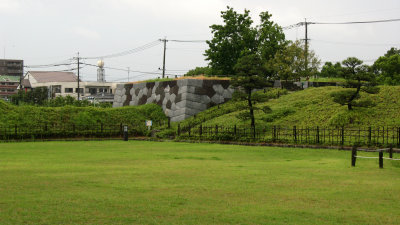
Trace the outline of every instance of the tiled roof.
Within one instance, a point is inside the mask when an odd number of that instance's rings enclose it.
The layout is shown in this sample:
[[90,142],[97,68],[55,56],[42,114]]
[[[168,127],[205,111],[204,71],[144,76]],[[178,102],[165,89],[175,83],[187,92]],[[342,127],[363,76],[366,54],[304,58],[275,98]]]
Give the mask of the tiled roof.
[[75,82],[77,81],[77,77],[74,73],[70,72],[65,72],[47,71],[29,71],[29,74],[35,78],[35,79],[38,83],[53,82]]
[[25,88],[31,88],[31,85],[29,80],[27,79],[23,79],[22,82],[22,86]]
[[18,76],[1,75],[0,75],[0,81],[5,82],[18,82],[20,81],[20,77]]

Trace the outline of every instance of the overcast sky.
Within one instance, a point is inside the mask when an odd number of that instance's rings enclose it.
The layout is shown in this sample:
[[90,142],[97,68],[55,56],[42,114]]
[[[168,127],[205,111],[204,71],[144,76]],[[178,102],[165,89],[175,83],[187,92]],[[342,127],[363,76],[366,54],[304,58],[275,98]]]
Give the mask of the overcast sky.
[[[205,40],[211,38],[209,25],[222,23],[220,12],[230,6],[242,13],[245,8],[249,10],[256,26],[259,20],[258,16],[260,12],[267,11],[273,15],[272,19],[283,27],[306,20],[314,22],[337,22],[400,19],[400,0],[285,0],[136,0],[0,0],[0,35],[1,57],[24,60],[25,65],[36,65],[63,62],[75,56],[79,52],[81,57],[101,56],[136,48],[165,37],[172,40]],[[312,48],[322,61],[341,61],[350,56],[355,56],[369,63],[381,56],[391,47],[400,48],[400,22],[353,25],[309,25],[309,34]],[[166,68],[168,74],[181,74],[197,66],[207,66],[203,54],[208,45],[204,43],[185,43],[167,42]],[[151,48],[127,56],[104,59],[105,66],[146,72],[158,72],[158,68],[162,68],[162,59],[163,47],[161,43]],[[127,81],[128,72],[106,69],[106,81]],[[284,31],[288,40],[304,39],[304,26]],[[85,66],[82,71],[83,80],[96,80],[96,67]],[[148,79],[158,76],[137,72],[130,72],[130,81]],[[62,66],[50,68],[25,70],[65,70],[75,66]],[[85,63],[96,64],[97,59],[86,59]]]

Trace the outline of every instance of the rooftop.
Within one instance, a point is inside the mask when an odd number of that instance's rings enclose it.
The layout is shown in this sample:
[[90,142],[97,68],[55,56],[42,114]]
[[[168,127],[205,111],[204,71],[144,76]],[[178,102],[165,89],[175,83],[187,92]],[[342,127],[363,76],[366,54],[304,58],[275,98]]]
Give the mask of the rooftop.
[[3,82],[18,82],[20,81],[20,77],[18,76],[1,75],[0,75],[0,81]]
[[35,78],[35,79],[38,83],[55,82],[75,82],[77,81],[77,77],[74,73],[70,72],[47,71],[29,71],[28,73]]

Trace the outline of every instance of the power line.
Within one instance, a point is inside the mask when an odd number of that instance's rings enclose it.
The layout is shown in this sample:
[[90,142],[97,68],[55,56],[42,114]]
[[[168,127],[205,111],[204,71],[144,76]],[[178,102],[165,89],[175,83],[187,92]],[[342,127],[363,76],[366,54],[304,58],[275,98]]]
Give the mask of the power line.
[[378,23],[395,22],[400,21],[400,19],[388,19],[384,20],[380,20],[364,21],[358,21],[340,22],[301,22],[287,26],[281,28],[284,30],[286,30],[310,24],[325,25],[340,25],[359,24],[363,24]]
[[400,21],[400,19],[385,19],[387,20],[382,20],[364,21],[360,21],[342,22],[312,22],[309,24],[314,24],[331,25],[338,25],[355,24],[363,24],[378,23],[395,22]]
[[349,45],[353,45],[368,46],[396,46],[400,45],[400,43],[395,44],[391,43],[385,43],[387,44],[381,43],[383,44],[375,43],[366,43],[348,42],[342,42],[328,41],[324,40],[310,39],[313,41],[326,43],[331,44]]
[[204,43],[208,40],[170,40],[168,41],[174,42],[189,43]]
[[82,59],[99,59],[110,58],[119,57],[127,55],[132,54],[143,51],[156,46],[160,44],[158,40],[154,41],[153,41],[139,47],[132,49],[124,51],[117,53],[107,55],[90,57],[82,57]]

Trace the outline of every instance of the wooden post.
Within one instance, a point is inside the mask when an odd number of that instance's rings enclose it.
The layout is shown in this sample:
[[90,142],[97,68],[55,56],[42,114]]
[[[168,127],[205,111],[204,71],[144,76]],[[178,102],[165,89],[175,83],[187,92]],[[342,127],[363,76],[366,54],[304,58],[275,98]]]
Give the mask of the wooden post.
[[124,141],[128,141],[128,126],[126,125],[124,125]]
[[370,145],[372,140],[371,141],[372,137],[372,130],[370,126],[369,128],[368,141],[368,145]]
[[351,158],[351,166],[354,167],[355,167],[356,163],[357,150],[357,146],[355,144],[352,149]]
[[342,137],[341,141],[341,145],[344,145],[344,128],[342,125],[342,132],[341,133]]
[[215,128],[215,134],[218,135],[218,125],[216,125]]
[[200,124],[199,131],[199,135],[202,136],[202,124]]
[[379,168],[383,168],[383,151],[379,151]]
[[394,145],[390,144],[389,153],[389,158],[393,158],[393,146]]

